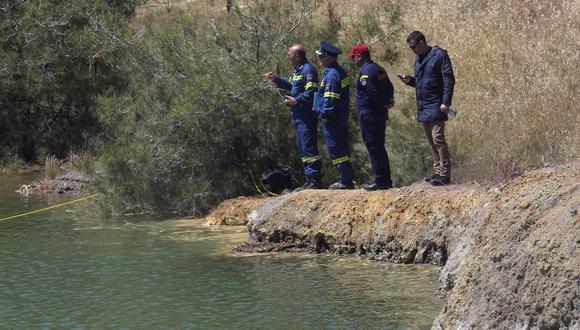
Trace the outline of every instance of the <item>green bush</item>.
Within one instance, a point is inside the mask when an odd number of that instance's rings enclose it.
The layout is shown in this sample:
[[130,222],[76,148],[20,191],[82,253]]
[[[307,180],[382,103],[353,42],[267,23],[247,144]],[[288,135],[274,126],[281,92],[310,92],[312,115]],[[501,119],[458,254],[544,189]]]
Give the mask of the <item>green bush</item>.
[[[347,51],[353,44],[363,41],[341,37],[341,19],[331,5],[319,7],[316,1],[255,1],[247,1],[245,8],[233,7],[230,13],[193,14],[171,8],[166,11],[171,17],[147,22],[143,42],[131,55],[139,67],[134,67],[130,94],[111,93],[100,100],[100,119],[112,142],[104,149],[103,162],[106,169],[101,185],[121,208],[151,208],[163,212],[177,211],[188,214],[200,214],[224,199],[256,193],[254,184],[263,170],[276,164],[292,166],[297,182],[302,180],[302,165],[295,146],[294,134],[288,108],[283,105],[273,84],[262,78],[262,73],[274,70],[286,76],[291,70],[285,55],[287,47],[296,42],[306,45],[311,62],[316,63],[314,52],[320,40],[338,40],[337,44]],[[367,180],[368,157],[360,142],[356,111],[353,101],[351,127],[354,161],[360,180]],[[376,23],[354,28],[376,37],[377,47],[386,41],[380,22],[387,11],[367,16]],[[325,179],[332,182],[336,173],[325,156]],[[356,70],[347,59],[344,64],[353,79],[353,95]],[[319,25],[332,27],[323,30]],[[320,148],[325,150],[321,137]]]
[[128,84],[126,71],[119,69],[117,61],[124,56],[124,52],[128,45],[125,40],[128,34],[128,18],[139,1],[12,1],[4,1],[0,13],[0,100],[0,158],[10,154],[17,154],[28,163],[52,154],[63,159],[70,149],[88,148],[98,143],[101,130],[95,116],[95,100],[104,90],[113,89],[122,92]]

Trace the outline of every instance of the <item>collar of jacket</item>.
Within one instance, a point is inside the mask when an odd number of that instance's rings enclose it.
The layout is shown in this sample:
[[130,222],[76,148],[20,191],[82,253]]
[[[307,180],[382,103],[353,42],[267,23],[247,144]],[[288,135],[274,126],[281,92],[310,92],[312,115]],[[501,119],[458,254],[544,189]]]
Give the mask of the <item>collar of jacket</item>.
[[373,64],[374,62],[371,60],[370,60],[366,62],[361,66],[360,71],[361,71],[366,67],[369,65]]
[[[428,52],[423,59],[420,66],[418,71],[420,71],[425,65],[428,61],[429,58],[433,56],[435,52],[433,51],[437,48],[439,47],[435,46],[432,46],[434,47],[429,46],[429,50]],[[417,60],[421,57],[417,56]]]
[[330,69],[338,69],[339,65],[340,64],[336,63],[335,64],[328,67],[326,67],[324,68],[324,72],[326,72]]
[[302,70],[302,68],[303,68],[305,64],[310,63],[307,60],[305,61],[301,64],[297,66],[294,66],[294,69],[298,71],[298,70]]

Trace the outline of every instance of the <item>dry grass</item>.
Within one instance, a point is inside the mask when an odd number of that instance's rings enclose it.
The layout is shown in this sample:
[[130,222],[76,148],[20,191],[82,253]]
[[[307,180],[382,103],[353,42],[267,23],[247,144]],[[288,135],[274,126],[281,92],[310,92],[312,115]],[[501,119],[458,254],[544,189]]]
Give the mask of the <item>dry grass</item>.
[[[456,2],[439,0],[435,1],[409,3],[403,17],[409,30],[423,30],[433,45],[437,43],[448,50],[452,59],[457,79],[454,106],[463,113],[457,121],[450,124],[448,134],[459,176],[465,179],[475,179],[508,176],[512,173],[547,162],[580,157],[580,108],[578,104],[578,88],[580,84],[579,51],[579,38],[580,10],[576,1],[551,1],[523,0],[507,2],[477,1]],[[412,55],[407,62],[411,69]]]
[[66,163],[67,167],[71,168],[78,168],[84,160],[88,157],[87,153],[83,152],[79,154],[80,153],[75,153],[74,151],[70,150],[68,153],[67,161]]
[[63,165],[63,161],[52,155],[46,158],[44,164],[44,176],[45,180],[50,180],[55,179],[58,174],[60,170],[61,165]]

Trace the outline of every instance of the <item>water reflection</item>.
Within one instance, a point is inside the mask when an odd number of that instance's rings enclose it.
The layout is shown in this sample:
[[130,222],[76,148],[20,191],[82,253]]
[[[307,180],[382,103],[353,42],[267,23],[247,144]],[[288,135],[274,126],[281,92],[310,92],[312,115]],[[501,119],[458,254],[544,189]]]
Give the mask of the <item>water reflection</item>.
[[[5,328],[255,328],[297,329],[312,328],[357,328],[428,329],[442,304],[434,296],[437,268],[429,266],[410,266],[379,263],[356,257],[339,257],[323,255],[270,254],[266,255],[232,254],[231,247],[246,239],[246,228],[215,229],[202,226],[199,220],[178,220],[161,222],[140,217],[111,222],[59,210],[53,210],[21,220],[0,223],[0,323]],[[2,212],[17,213],[23,206],[19,197],[0,193]],[[29,197],[27,206],[38,207],[47,203],[43,197]]]

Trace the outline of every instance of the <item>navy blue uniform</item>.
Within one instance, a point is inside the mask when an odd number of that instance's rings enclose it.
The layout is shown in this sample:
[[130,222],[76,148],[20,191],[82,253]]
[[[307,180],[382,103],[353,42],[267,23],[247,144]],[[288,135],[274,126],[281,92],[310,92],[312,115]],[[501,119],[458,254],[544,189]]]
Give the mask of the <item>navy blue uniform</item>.
[[346,184],[351,184],[353,179],[353,170],[350,161],[350,154],[348,146],[348,122],[350,95],[349,92],[349,84],[346,71],[337,64],[325,69],[323,78],[320,84],[318,91],[315,96],[315,109],[318,113],[320,118],[327,120],[322,126],[328,152],[333,164],[338,168],[341,173],[340,181]]
[[280,88],[290,90],[297,103],[296,105],[291,106],[292,114],[292,119],[295,125],[295,130],[298,149],[304,165],[304,171],[307,177],[313,178],[321,175],[321,158],[318,151],[317,140],[318,135],[317,131],[318,123],[317,113],[312,110],[313,106],[314,95],[318,86],[318,76],[316,71],[310,63],[306,62],[300,66],[294,67],[294,71],[292,76],[288,78],[280,77],[275,80],[276,85]]
[[417,56],[415,64],[415,75],[409,84],[416,88],[416,96],[418,108],[417,119],[420,122],[446,121],[449,117],[439,109],[442,104],[451,105],[455,81],[454,75],[450,59],[446,51],[434,45],[423,57]]
[[385,146],[385,136],[386,122],[388,118],[388,110],[385,108],[393,97],[393,86],[385,70],[380,66],[372,61],[368,61],[360,68],[358,80],[357,79],[356,102],[359,109],[359,119],[363,140],[368,151],[371,161],[373,175],[375,183],[382,186],[392,186],[390,167],[388,156]]

